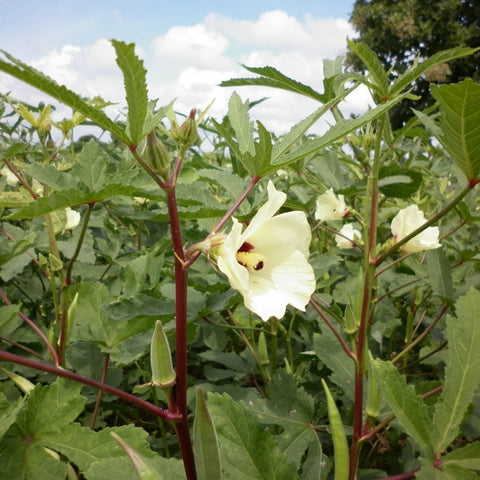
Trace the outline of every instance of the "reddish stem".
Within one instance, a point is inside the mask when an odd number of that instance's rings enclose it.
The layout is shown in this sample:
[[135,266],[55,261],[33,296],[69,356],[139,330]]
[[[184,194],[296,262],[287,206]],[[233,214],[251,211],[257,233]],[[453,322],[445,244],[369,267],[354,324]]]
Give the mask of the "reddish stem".
[[[98,390],[94,409],[91,417],[90,424],[90,429],[94,430],[103,394],[103,390]],[[101,383],[105,383],[106,381],[107,374],[110,361],[110,355],[107,353],[104,358],[104,364],[102,369],[101,380],[100,378]]]
[[[46,336],[34,322],[21,312],[18,312],[17,315],[31,327],[37,334],[46,346],[53,360],[56,365],[60,365],[60,360],[58,355],[56,351]],[[1,287],[0,288],[0,296],[6,305],[12,305],[12,304]]]
[[176,400],[177,408],[182,417],[179,423],[175,426],[177,433],[186,475],[188,480],[196,480],[196,472],[192,444],[188,424],[187,400],[186,396],[187,390],[187,271],[184,267],[185,263],[185,254],[183,249],[182,238],[174,185],[170,188],[166,188],[167,202],[173,247],[174,255],[175,286],[176,298]]
[[356,361],[356,357],[353,351],[349,347],[342,336],[337,330],[330,320],[321,309],[319,305],[312,299],[310,299],[310,304],[322,318],[335,336],[339,342],[342,348],[347,355],[349,357]]
[[31,368],[49,373],[53,375],[68,378],[81,383],[103,390],[138,406],[150,412],[156,416],[163,418],[170,421],[177,421],[181,420],[181,416],[178,411],[165,410],[154,405],[144,400],[124,391],[103,383],[64,369],[45,364],[19,356],[0,350],[0,359],[13,363],[23,365]]

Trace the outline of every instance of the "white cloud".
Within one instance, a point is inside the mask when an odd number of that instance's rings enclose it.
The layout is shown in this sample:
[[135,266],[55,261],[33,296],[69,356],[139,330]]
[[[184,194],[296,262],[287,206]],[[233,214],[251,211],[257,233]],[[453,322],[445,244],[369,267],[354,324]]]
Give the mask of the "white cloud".
[[319,55],[323,58],[336,56],[345,52],[345,40],[346,36],[353,37],[355,33],[352,27],[346,20],[329,18],[323,19],[317,19],[307,14],[304,23],[280,10],[264,12],[256,21],[248,20],[237,20],[215,14],[208,15],[205,19],[206,26],[221,33],[242,45],[252,45],[258,48],[269,48],[279,51],[288,52],[297,51],[307,54]]
[[[159,98],[159,104],[166,104],[176,98],[176,109],[187,114],[191,108],[203,109],[215,98],[215,102],[209,113],[219,120],[226,112],[228,100],[234,88],[220,88],[218,84],[233,77],[255,76],[242,68],[239,63],[259,67],[268,65],[276,68],[286,75],[321,92],[323,88],[323,58],[334,58],[346,50],[346,36],[353,36],[353,30],[345,20],[315,18],[308,15],[301,21],[280,10],[262,13],[257,20],[238,20],[213,14],[207,15],[203,23],[192,26],[174,26],[163,35],[153,39],[144,51],[138,44],[135,52],[145,61],[150,98]],[[119,103],[117,110],[124,105],[124,88],[121,73],[115,62],[115,53],[110,41],[100,39],[94,43],[83,47],[66,45],[53,51],[31,63],[37,68],[81,95],[90,96],[100,95],[106,100]],[[294,124],[314,111],[319,106],[318,102],[289,92],[258,87],[242,87],[237,89],[242,98],[253,101],[266,96],[270,98],[250,111],[252,120],[259,119],[269,129],[279,134],[289,130]],[[17,98],[37,103],[42,96],[18,85],[13,79],[0,74],[0,91],[12,90]],[[365,109],[365,93],[359,92],[344,113],[359,113]],[[325,130],[326,126],[325,121],[312,130],[316,133]]]
[[209,29],[204,24],[199,24],[191,27],[185,26],[177,26],[173,27],[164,35],[155,39],[152,44],[154,57],[158,60],[168,62],[169,66],[181,65],[187,65],[195,67],[212,68],[222,68],[230,63],[230,60],[223,55],[228,46],[228,39],[221,34]]
[[117,102],[123,101],[124,93],[121,73],[115,62],[115,52],[110,42],[105,39],[101,39],[93,44],[82,48],[70,45],[63,46],[60,51],[54,50],[36,61],[31,65],[54,79],[57,83],[66,85],[70,89],[81,95],[92,97],[98,95],[110,101]]

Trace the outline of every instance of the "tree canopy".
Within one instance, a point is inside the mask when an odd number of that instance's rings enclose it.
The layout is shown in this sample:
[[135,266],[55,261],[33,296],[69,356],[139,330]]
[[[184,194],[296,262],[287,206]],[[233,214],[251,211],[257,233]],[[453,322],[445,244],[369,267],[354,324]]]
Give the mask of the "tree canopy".
[[[458,46],[480,47],[480,3],[475,0],[357,0],[354,5],[350,21],[359,34],[358,41],[362,41],[375,51],[386,68],[390,70],[393,78],[401,74],[418,58],[426,58],[439,51]],[[461,58],[450,63],[438,65],[416,82],[413,93],[421,97],[416,101],[403,102],[391,111],[393,126],[399,127],[412,116],[411,108],[422,109],[434,103],[430,93],[429,83],[450,83],[457,82],[467,77],[480,78],[480,53],[466,58]],[[347,56],[347,64],[355,70],[360,71],[364,69],[359,59],[352,53]]]

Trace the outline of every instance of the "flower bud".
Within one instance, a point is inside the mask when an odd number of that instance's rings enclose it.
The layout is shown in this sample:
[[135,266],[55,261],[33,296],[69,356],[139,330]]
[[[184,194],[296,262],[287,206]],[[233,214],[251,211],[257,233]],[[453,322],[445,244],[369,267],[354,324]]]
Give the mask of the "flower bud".
[[258,341],[258,345],[260,364],[263,366],[268,366],[270,363],[270,361],[268,353],[268,349],[265,336],[264,331],[261,331],[259,335]]
[[51,117],[51,106],[47,104],[40,112],[36,127],[39,136],[42,140],[46,138],[49,133],[50,133],[53,121]]
[[170,167],[170,157],[167,149],[163,143],[158,139],[154,129],[147,135],[147,147],[145,157],[149,166],[165,180],[167,181]]
[[163,329],[161,321],[157,320],[151,342],[150,356],[152,376],[152,381],[153,385],[163,388],[170,388],[175,383],[176,375],[172,362],[170,347],[166,336]]
[[375,376],[374,377],[372,363],[373,359],[370,353],[370,357],[368,371],[368,375],[367,400],[365,410],[368,416],[372,418],[377,418],[380,412],[380,394]]
[[196,109],[192,109],[188,117],[181,126],[178,126],[175,120],[171,120],[171,126],[170,135],[173,141],[183,150],[187,149],[194,144],[197,138],[197,128],[195,118],[196,113]]

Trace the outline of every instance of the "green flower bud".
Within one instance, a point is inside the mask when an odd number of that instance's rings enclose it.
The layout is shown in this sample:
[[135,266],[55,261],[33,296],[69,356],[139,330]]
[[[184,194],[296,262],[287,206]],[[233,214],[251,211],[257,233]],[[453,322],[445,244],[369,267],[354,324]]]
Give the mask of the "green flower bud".
[[11,372],[3,368],[0,369],[17,385],[17,386],[23,393],[27,394],[31,392],[35,386],[35,385],[26,378],[13,372]]
[[39,117],[37,126],[36,126],[39,137],[42,139],[46,138],[49,133],[50,133],[53,121],[51,117],[51,106],[47,104],[41,111]]
[[367,397],[366,408],[365,410],[368,416],[372,418],[377,418],[380,412],[380,393],[378,387],[377,382],[374,376],[372,363],[373,361],[372,355],[369,352],[368,378]]
[[170,135],[172,139],[180,148],[184,150],[188,148],[194,144],[197,139],[197,127],[195,119],[196,109],[192,109],[189,116],[181,126],[178,126],[175,120],[171,120],[171,126]]
[[268,349],[265,336],[264,331],[261,331],[259,335],[258,342],[258,346],[260,362],[262,366],[268,366],[270,363],[269,355],[268,353]]
[[150,167],[166,181],[168,178],[170,167],[170,157],[167,149],[163,143],[158,139],[154,129],[147,135],[147,147],[145,155],[146,160]]
[[150,355],[152,376],[152,381],[153,385],[163,388],[170,388],[175,383],[176,375],[172,362],[170,347],[166,336],[163,329],[161,321],[157,320],[151,343]]

